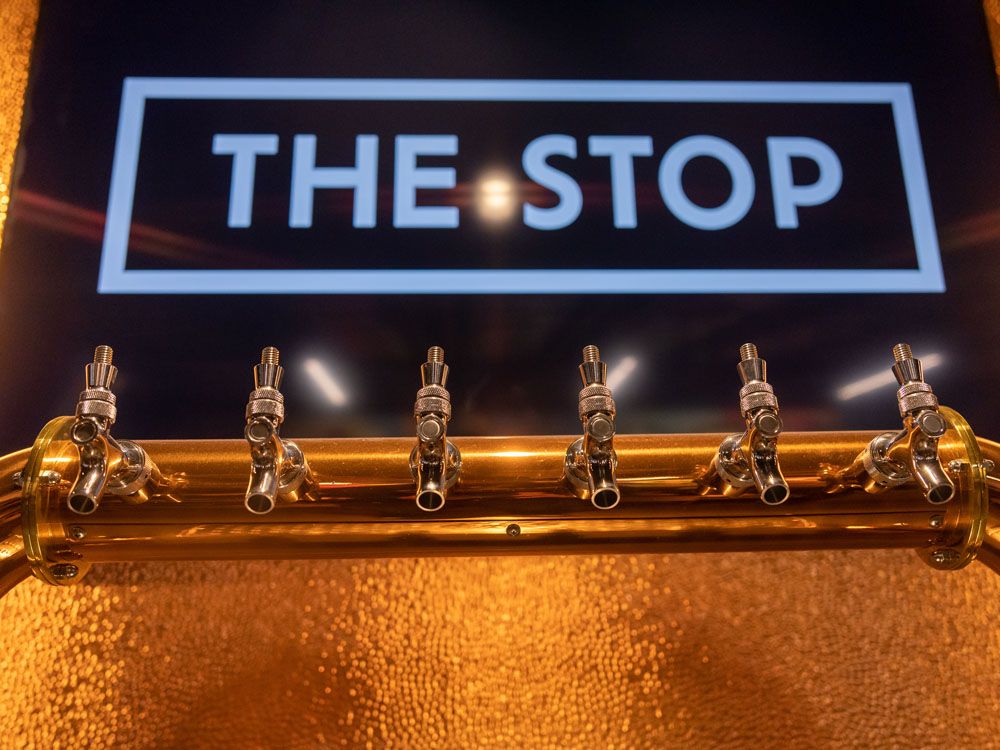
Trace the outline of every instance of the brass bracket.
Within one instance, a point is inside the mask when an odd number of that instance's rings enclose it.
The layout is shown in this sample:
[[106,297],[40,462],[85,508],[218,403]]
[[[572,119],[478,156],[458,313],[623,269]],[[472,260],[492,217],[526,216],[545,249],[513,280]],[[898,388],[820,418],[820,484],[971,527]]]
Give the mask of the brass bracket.
[[916,551],[929,566],[939,570],[955,570],[963,568],[975,559],[984,538],[989,506],[989,496],[983,459],[978,442],[968,422],[957,411],[941,406],[940,411],[950,426],[938,443],[943,465],[947,466],[956,484],[956,491],[952,500],[942,507],[944,514],[943,522],[938,524],[937,534],[929,539],[929,545]]
[[71,482],[70,472],[75,472],[79,461],[79,453],[69,434],[77,418],[66,416],[55,418],[46,424],[34,442],[25,467],[22,471],[22,520],[25,551],[33,576],[52,585],[66,586],[78,583],[91,567],[75,549],[71,528],[80,528],[71,522],[68,527],[64,521],[67,511],[61,501]]

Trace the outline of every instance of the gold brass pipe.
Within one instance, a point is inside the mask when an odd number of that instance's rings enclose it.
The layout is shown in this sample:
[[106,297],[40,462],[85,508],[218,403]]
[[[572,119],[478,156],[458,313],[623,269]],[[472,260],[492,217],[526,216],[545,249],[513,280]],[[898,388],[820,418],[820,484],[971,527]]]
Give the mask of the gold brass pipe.
[[25,465],[29,454],[27,449],[0,458],[0,598],[31,573],[25,551],[22,528],[21,509],[21,492],[15,481],[15,477]]
[[[970,561],[984,539],[989,557],[1000,537],[995,517],[986,533],[985,479],[981,469],[957,472],[959,492],[948,506],[929,506],[916,482],[872,495],[859,488],[841,489],[835,477],[878,432],[782,433],[781,461],[792,495],[783,506],[766,506],[749,497],[702,495],[701,479],[724,434],[617,435],[618,483],[628,502],[609,512],[581,505],[563,478],[566,436],[453,438],[463,457],[463,473],[447,507],[429,517],[412,503],[411,438],[345,439],[305,439],[297,442],[309,457],[316,483],[315,496],[303,502],[281,505],[265,518],[246,513],[243,507],[247,462],[245,442],[234,440],[142,441],[141,445],[163,474],[149,501],[139,507],[114,497],[85,519],[66,510],[65,496],[78,454],[66,437],[72,417],[52,421],[41,434],[26,468],[23,534],[33,573],[56,585],[76,582],[91,564],[112,561],[306,558],[565,553],[787,550],[854,548],[917,548],[935,568],[958,568]],[[948,411],[954,427],[942,438],[940,448],[946,463],[980,468],[979,449],[960,416]],[[0,481],[10,483],[14,467],[25,462],[25,452],[3,460]],[[1000,445],[984,441],[987,454],[1000,453]],[[44,472],[56,480],[35,481]]]
[[986,463],[988,467],[986,481],[989,488],[990,498],[987,525],[982,546],[979,552],[978,559],[989,567],[995,572],[1000,573],[1000,443],[978,437],[978,442],[984,459],[993,464]]

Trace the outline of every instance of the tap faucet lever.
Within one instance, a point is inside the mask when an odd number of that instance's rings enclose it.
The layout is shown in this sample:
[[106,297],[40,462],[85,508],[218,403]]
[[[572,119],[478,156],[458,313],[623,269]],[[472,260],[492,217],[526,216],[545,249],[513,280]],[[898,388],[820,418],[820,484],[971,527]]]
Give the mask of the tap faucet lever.
[[102,345],[95,349],[93,360],[85,366],[85,388],[80,394],[76,409],[76,418],[70,429],[70,438],[79,450],[79,473],[70,490],[67,500],[69,510],[79,515],[89,515],[97,510],[105,493],[122,496],[135,504],[147,501],[152,490],[160,481],[159,472],[144,450],[136,443],[126,440],[117,440],[111,436],[111,428],[117,417],[116,397],[112,389],[119,369],[113,364],[113,351],[110,346]]
[[578,412],[583,428],[583,436],[570,445],[567,450],[565,462],[565,477],[578,496],[589,501],[598,509],[609,510],[620,504],[621,494],[616,478],[618,458],[612,442],[617,428],[615,424],[616,408],[611,390],[607,386],[607,366],[600,358],[598,346],[588,345],[583,350],[583,360],[579,367],[583,387],[578,396]]
[[777,455],[777,442],[783,427],[779,413],[778,402],[773,388],[767,381],[765,360],[759,357],[757,347],[750,342],[740,346],[740,360],[737,367],[743,384],[740,390],[740,409],[746,425],[744,433],[728,436],[722,443],[705,478],[705,491],[718,487],[727,496],[739,495],[753,486],[763,502],[769,505],[777,505],[786,501],[790,494],[789,486],[782,473]]
[[909,344],[899,343],[892,350],[894,360],[892,371],[899,386],[896,396],[903,423],[901,431],[884,433],[874,438],[853,464],[842,472],[841,481],[852,484],[860,484],[869,492],[877,492],[915,480],[931,505],[947,503],[955,494],[955,486],[942,465],[938,452],[938,441],[949,428],[946,420],[939,410],[939,402],[931,387],[925,380],[921,361],[914,357]]
[[415,483],[415,501],[418,508],[428,512],[437,511],[444,507],[448,491],[458,480],[461,468],[461,456],[457,447],[447,439],[447,426],[452,414],[450,395],[446,388],[449,369],[444,360],[444,349],[433,345],[428,351],[426,361],[421,367],[422,387],[418,390],[414,406],[414,416],[416,423],[417,444],[410,455],[410,465]]
[[284,419],[284,398],[280,388],[284,370],[280,363],[279,350],[271,346],[263,348],[260,362],[253,367],[254,389],[249,396],[246,412],[245,437],[250,447],[251,459],[251,471],[244,504],[247,510],[259,516],[271,512],[279,499],[294,502],[307,496],[313,483],[310,469],[302,451],[295,443],[280,437],[280,427]]

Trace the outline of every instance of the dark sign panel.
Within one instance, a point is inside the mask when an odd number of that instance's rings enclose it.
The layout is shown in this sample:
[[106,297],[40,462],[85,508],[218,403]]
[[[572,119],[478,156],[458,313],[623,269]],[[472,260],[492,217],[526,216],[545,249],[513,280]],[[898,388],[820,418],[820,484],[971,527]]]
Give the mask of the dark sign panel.
[[286,369],[287,435],[412,435],[412,404],[419,364],[432,343],[448,350],[456,434],[576,433],[577,365],[581,345],[598,344],[611,370],[622,432],[732,430],[739,426],[735,358],[740,343],[754,340],[767,360],[787,428],[888,427],[898,423],[888,349],[909,340],[940,397],[985,432],[1000,422],[997,272],[1000,180],[997,86],[980,3],[882,3],[846,10],[800,3],[586,4],[569,12],[516,3],[356,4],[302,0],[266,8],[217,4],[45,3],[39,21],[23,135],[0,261],[0,343],[8,353],[0,427],[8,448],[28,444],[47,417],[73,409],[81,366],[100,342],[114,346],[119,370],[119,432],[134,437],[241,436],[251,366],[264,345],[279,346]]
[[[102,292],[534,293],[813,292],[943,291],[940,258],[912,96],[909,84],[610,81],[128,78],[124,83],[99,287]],[[127,253],[133,220],[196,237],[211,244],[194,258],[131,259]],[[503,231],[508,251],[499,259],[476,249],[488,230]],[[874,201],[882,207],[876,223],[854,220]],[[194,195],[213,211],[183,212]],[[239,248],[244,257],[227,256],[220,248]],[[504,122],[504,129],[478,127],[482,122]],[[581,230],[591,239],[579,248]]]

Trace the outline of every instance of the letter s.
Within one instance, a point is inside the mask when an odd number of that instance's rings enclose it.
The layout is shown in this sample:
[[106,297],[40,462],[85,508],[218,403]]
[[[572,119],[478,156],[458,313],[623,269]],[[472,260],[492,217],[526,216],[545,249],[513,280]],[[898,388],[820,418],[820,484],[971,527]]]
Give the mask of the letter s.
[[532,228],[542,230],[554,230],[563,228],[573,223],[581,212],[583,203],[582,192],[578,184],[572,177],[548,164],[547,158],[554,155],[565,156],[575,159],[577,155],[577,146],[575,138],[567,135],[546,135],[534,139],[525,147],[522,158],[522,166],[527,176],[537,184],[557,194],[560,203],[550,208],[541,208],[525,202],[523,208],[523,219],[525,224]]

